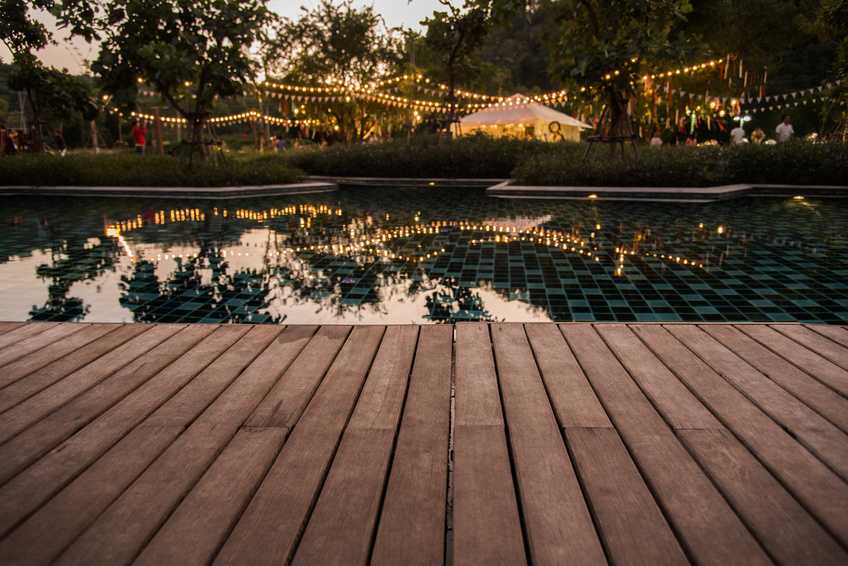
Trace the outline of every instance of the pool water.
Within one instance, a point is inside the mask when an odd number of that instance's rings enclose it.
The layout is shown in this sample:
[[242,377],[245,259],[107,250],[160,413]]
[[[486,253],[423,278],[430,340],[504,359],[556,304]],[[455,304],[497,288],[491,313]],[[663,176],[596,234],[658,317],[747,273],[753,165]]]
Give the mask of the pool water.
[[0,198],[0,320],[39,320],[107,322],[408,323],[475,321],[790,321],[848,323],[848,201],[782,198],[743,199],[701,205],[668,203],[491,199],[478,189],[354,189],[334,194],[220,201],[71,198]]

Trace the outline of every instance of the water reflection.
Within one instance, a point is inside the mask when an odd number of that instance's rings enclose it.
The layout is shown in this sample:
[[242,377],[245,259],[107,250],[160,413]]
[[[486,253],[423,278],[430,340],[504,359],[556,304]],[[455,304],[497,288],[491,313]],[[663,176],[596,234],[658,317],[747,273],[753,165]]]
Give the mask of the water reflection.
[[[478,191],[373,189],[342,192],[336,196],[245,200],[232,204],[102,200],[98,199],[4,201],[0,216],[5,228],[0,241],[0,319],[19,319],[108,321],[320,323],[337,322],[454,322],[472,320],[802,320],[836,322],[848,320],[846,241],[847,206],[837,201],[748,200],[699,206],[640,203],[505,201],[487,198]],[[22,312],[21,304],[35,305]]]

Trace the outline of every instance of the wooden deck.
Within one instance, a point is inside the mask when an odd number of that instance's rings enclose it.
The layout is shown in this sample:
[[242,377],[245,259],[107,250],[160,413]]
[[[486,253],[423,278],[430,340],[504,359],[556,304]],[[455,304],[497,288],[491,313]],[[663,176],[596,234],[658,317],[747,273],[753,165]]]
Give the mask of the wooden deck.
[[848,328],[792,325],[568,325],[474,324],[452,326],[217,326],[0,323],[0,564],[304,564],[645,564],[848,564]]

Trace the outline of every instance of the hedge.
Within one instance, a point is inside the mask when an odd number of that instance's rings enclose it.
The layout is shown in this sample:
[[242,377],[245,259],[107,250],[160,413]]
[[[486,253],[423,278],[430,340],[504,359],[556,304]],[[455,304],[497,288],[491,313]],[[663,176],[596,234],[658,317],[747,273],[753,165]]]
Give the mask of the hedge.
[[304,175],[275,155],[228,158],[218,163],[195,162],[191,168],[185,161],[166,156],[140,156],[130,153],[104,153],[99,155],[89,154],[69,154],[63,157],[54,155],[25,155],[0,157],[0,186],[131,186],[170,187],[209,187],[297,183]]
[[398,140],[375,144],[337,145],[326,148],[306,148],[294,150],[288,153],[286,158],[291,165],[314,175],[364,177],[411,178],[509,178],[518,164],[533,155],[551,151],[553,146],[544,143],[505,139],[494,139],[483,136],[468,137],[452,140],[430,136],[417,136],[409,140]]
[[800,142],[773,146],[759,145],[729,146],[639,148],[638,159],[611,158],[607,147],[597,148],[588,160],[583,157],[585,149],[577,152],[571,147],[529,157],[516,167],[512,175],[519,184],[557,186],[593,186],[698,187],[745,183],[760,184],[848,185],[848,145],[836,143],[828,144],[812,144]]

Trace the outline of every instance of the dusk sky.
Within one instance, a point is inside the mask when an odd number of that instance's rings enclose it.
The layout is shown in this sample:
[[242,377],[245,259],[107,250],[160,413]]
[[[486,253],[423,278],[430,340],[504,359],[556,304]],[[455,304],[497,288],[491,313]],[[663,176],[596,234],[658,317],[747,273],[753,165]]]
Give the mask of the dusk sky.
[[[413,0],[409,2],[405,0],[355,0],[355,4],[362,5],[373,5],[384,17],[388,26],[418,27],[419,22],[433,12],[439,5],[438,0]],[[61,32],[55,35],[59,45],[49,47],[39,54],[42,60],[48,64],[67,68],[72,71],[79,71],[83,69],[84,61],[94,58],[96,52],[95,48],[78,39],[71,41],[64,41],[65,38]],[[272,9],[285,16],[294,18],[298,16],[301,6],[314,7],[319,0],[273,0],[269,3]],[[0,58],[8,62],[8,53],[3,49],[0,53]],[[50,23],[50,16],[44,16],[43,21]]]

